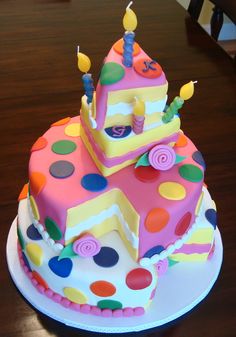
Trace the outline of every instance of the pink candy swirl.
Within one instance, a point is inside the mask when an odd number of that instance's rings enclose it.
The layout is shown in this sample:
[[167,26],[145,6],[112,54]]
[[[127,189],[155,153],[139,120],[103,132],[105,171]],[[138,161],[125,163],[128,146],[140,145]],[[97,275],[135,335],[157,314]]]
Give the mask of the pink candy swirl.
[[151,166],[156,169],[164,171],[169,169],[174,165],[176,160],[176,156],[175,152],[172,147],[171,147],[167,145],[157,145],[151,149],[148,156],[149,161]]
[[76,240],[75,241],[73,244],[73,251],[77,254],[82,257],[91,257],[99,253],[99,252],[101,248],[100,242],[92,235],[90,234],[85,234],[85,235]]
[[156,266],[157,272],[157,273],[159,277],[163,275],[167,272],[168,268],[168,260],[167,258],[163,260],[161,260],[159,261]]

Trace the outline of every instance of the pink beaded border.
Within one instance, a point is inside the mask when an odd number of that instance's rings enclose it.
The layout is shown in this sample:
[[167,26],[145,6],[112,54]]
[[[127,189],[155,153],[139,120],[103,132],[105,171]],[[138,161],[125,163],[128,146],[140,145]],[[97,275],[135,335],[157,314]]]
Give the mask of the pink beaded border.
[[22,257],[22,251],[18,242],[17,247],[20,263],[23,269],[33,285],[40,293],[46,296],[55,302],[61,305],[66,308],[72,309],[72,310],[86,314],[91,314],[96,316],[109,317],[126,317],[139,316],[144,315],[145,311],[143,307],[138,307],[134,308],[128,307],[121,309],[117,309],[113,310],[109,309],[100,309],[99,307],[86,304],[78,304],[71,301],[57,293],[48,288],[48,290],[40,284],[38,282],[33,276],[32,272],[28,268],[25,263]]

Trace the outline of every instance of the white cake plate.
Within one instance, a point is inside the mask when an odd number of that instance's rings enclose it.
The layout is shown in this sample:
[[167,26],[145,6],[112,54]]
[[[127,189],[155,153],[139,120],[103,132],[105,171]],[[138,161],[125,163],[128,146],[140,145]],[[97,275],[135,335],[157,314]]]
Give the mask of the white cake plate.
[[189,311],[205,298],[213,286],[219,274],[223,257],[223,249],[221,237],[219,230],[216,230],[215,241],[215,251],[211,259],[203,263],[199,262],[193,263],[179,263],[170,268],[166,274],[159,278],[157,292],[155,297],[148,310],[143,316],[124,318],[106,318],[83,314],[64,307],[54,302],[38,292],[25,273],[20,264],[17,251],[17,243],[16,218],[13,222],[9,232],[6,250],[8,267],[12,278],[15,284],[24,297],[39,311],[48,316],[69,326],[90,331],[106,333],[123,333],[143,330],[160,326],[165,324],[183,315]]

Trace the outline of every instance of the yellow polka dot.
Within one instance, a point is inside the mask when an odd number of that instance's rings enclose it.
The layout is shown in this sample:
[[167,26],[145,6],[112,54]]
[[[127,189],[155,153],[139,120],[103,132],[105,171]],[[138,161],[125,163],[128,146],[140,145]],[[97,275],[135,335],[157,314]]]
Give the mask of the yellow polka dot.
[[43,261],[43,251],[41,247],[38,244],[34,243],[28,243],[26,246],[26,251],[28,255],[28,256],[33,263],[37,266],[41,266]]
[[40,217],[37,205],[35,200],[33,196],[30,196],[30,202],[34,218],[37,220],[41,219],[40,218]]
[[65,133],[67,136],[76,137],[80,136],[80,124],[78,123],[73,123],[69,125],[65,128]]
[[79,304],[83,304],[87,303],[88,299],[86,295],[82,292],[74,288],[68,287],[67,287],[63,289],[65,296],[66,297],[71,301]]
[[163,182],[165,183],[161,183],[158,189],[161,196],[169,200],[180,200],[184,199],[186,195],[186,191],[184,186],[178,183],[174,182]]
[[198,200],[195,210],[195,215],[198,216],[202,202],[203,198],[204,192],[202,192]]

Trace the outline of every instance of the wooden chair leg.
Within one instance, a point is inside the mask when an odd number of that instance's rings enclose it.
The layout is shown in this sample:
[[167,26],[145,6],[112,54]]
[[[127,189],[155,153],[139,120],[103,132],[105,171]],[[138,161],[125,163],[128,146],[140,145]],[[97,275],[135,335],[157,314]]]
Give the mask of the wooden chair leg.
[[190,15],[193,19],[198,20],[199,16],[200,15],[204,0],[191,0],[188,8],[188,11]]
[[213,13],[211,19],[211,35],[217,42],[223,23],[223,12],[219,7],[215,6],[213,9]]

